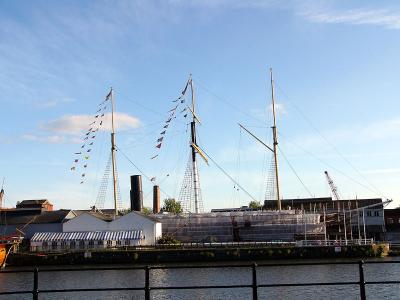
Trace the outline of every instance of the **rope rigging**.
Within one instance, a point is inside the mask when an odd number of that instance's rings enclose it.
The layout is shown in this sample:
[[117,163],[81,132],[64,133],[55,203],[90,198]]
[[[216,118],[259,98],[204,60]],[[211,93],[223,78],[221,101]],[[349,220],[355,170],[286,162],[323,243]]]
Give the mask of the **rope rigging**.
[[[368,190],[372,191],[372,192],[381,196],[384,198],[388,198],[382,192],[362,174],[350,161],[338,150],[336,146],[325,137],[322,133],[312,122],[300,109],[294,102],[290,100],[289,96],[285,93],[281,87],[277,84],[277,86],[280,91],[293,106],[296,110],[309,125],[336,153],[357,173],[360,177],[364,179],[367,184],[369,184],[372,189],[368,187]],[[343,174],[343,171],[339,173]],[[352,181],[356,182],[355,180]],[[365,188],[365,185],[361,185],[364,186]]]

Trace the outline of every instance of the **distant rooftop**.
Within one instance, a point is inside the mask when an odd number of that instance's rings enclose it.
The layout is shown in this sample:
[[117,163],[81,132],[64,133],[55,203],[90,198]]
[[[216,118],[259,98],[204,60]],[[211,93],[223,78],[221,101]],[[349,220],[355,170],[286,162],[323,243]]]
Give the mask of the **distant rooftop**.
[[69,213],[72,211],[70,210],[57,210],[53,211],[45,211],[40,214],[30,215],[17,215],[13,214],[13,211],[2,211],[0,214],[0,225],[5,225],[26,224],[55,223],[60,223],[66,221]]

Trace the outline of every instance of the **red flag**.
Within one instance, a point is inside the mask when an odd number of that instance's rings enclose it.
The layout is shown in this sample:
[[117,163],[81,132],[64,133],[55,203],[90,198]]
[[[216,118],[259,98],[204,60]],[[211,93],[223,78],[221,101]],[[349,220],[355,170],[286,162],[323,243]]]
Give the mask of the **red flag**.
[[162,143],[160,143],[155,147],[157,148],[161,148]]

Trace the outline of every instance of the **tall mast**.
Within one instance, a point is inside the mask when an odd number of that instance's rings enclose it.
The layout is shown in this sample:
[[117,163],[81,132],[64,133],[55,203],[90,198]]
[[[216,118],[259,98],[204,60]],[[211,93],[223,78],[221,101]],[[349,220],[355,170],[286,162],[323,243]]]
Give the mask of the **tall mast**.
[[115,212],[114,214],[115,218],[118,214],[117,203],[117,184],[116,171],[116,167],[115,150],[116,152],[115,143],[115,138],[114,117],[114,111],[115,107],[114,98],[114,92],[112,88],[111,89],[111,121],[112,125],[111,140],[111,151],[112,165],[113,185],[113,190],[114,206]]
[[272,103],[273,119],[273,128],[272,126],[273,134],[273,150],[275,166],[275,179],[276,183],[277,199],[277,207],[280,212],[281,209],[281,203],[279,185],[278,167],[277,150],[278,141],[277,137],[276,120],[275,106],[274,91],[274,83],[272,69],[271,67],[270,70],[271,92]]
[[194,193],[195,209],[195,213],[199,213],[199,189],[198,174],[196,158],[196,150],[194,146],[192,145],[197,145],[196,138],[196,121],[195,102],[195,98],[193,84],[192,76],[190,73],[189,82],[191,90],[191,98],[192,114],[191,131],[192,165],[193,179]]

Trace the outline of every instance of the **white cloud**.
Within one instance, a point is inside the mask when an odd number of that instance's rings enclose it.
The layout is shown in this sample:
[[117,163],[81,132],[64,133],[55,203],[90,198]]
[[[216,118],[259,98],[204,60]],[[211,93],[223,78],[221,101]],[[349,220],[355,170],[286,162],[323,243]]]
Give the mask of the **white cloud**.
[[[52,144],[71,143],[81,143],[82,141],[80,137],[83,133],[89,129],[91,123],[96,119],[98,125],[99,120],[94,118],[92,115],[68,115],[42,124],[38,127],[43,131],[39,134],[26,134],[21,137],[25,140]],[[116,131],[121,131],[138,128],[141,124],[138,118],[137,118],[125,113],[115,113],[114,116],[115,127]],[[111,131],[111,114],[108,113],[104,115],[103,124],[99,129],[103,131]],[[95,124],[93,128],[97,128]],[[49,132],[54,133],[49,135]]]
[[73,102],[74,100],[70,98],[62,98],[58,99],[51,99],[40,101],[35,102],[35,104],[34,105],[39,108],[52,108],[64,103]]
[[385,174],[400,173],[400,168],[384,168],[382,169],[375,169],[363,171],[364,174]]
[[364,140],[369,140],[374,141],[387,139],[400,138],[400,118],[396,118],[392,119],[374,122],[364,127],[360,133],[360,137]]
[[58,144],[66,142],[66,138],[63,136],[56,135],[48,136],[41,136],[29,134],[26,134],[21,137],[24,139],[30,141],[41,142],[53,144]]
[[[96,119],[91,115],[67,115],[40,125],[41,129],[48,131],[66,135],[79,135],[90,127],[89,123],[90,124]],[[129,115],[125,113],[114,113],[115,129],[120,131],[137,128],[140,126],[140,122],[138,118]],[[107,113],[104,117],[104,122],[100,129],[108,131],[111,127],[111,114]]]
[[352,9],[354,10],[340,11],[327,10],[325,11],[314,11],[312,10],[305,12],[300,13],[304,18],[312,22],[319,23],[338,24],[367,25],[375,25],[384,27],[390,29],[400,29],[400,10],[378,9]]
[[363,144],[373,143],[384,140],[392,140],[400,138],[400,118],[394,118],[394,119],[374,121],[368,124],[353,124],[352,126],[339,128],[322,132],[321,135],[317,133],[301,135],[298,136],[293,139],[294,144],[300,145],[304,148],[309,149],[315,149],[328,146],[328,145],[324,138],[336,146],[346,143],[365,145]]

